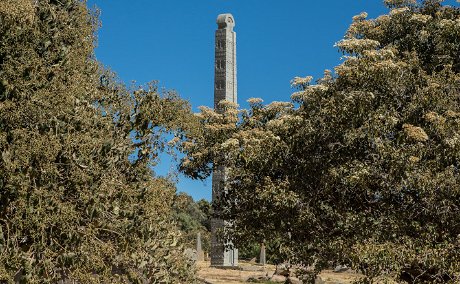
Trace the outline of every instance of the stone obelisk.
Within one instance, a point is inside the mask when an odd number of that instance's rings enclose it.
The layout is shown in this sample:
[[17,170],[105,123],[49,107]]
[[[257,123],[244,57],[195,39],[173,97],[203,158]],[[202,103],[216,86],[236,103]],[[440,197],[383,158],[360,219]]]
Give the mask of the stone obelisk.
[[266,251],[265,244],[266,243],[262,242],[260,248],[259,264],[264,265],[266,265]]
[[204,261],[204,253],[202,249],[201,237],[201,233],[197,233],[196,248],[197,261]]
[[[218,28],[215,33],[215,67],[214,90],[214,107],[217,112],[221,111],[219,107],[219,102],[224,100],[237,103],[237,87],[236,64],[236,34],[233,30],[235,23],[233,16],[230,14],[220,14],[217,19]],[[229,240],[223,240],[218,237],[217,232],[231,225],[231,221],[213,218],[211,221],[211,266],[225,266],[229,267],[238,265],[238,251],[236,248],[230,249],[225,245],[231,244]],[[217,201],[225,192],[225,187],[223,186],[226,176],[224,167],[219,166],[213,171],[212,184],[212,198],[213,202]]]

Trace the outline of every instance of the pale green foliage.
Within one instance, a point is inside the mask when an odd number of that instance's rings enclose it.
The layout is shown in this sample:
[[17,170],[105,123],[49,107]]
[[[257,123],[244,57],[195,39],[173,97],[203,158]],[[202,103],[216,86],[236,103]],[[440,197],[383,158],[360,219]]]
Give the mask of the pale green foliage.
[[343,63],[335,68],[335,75],[328,71],[315,85],[310,85],[311,77],[295,78],[292,83],[298,89],[292,96],[292,102],[263,104],[261,100],[250,99],[250,110],[242,110],[240,120],[235,107],[228,106],[222,115],[207,109],[197,116],[202,125],[201,132],[195,129],[183,145],[187,155],[182,165],[184,171],[194,177],[206,176],[215,165],[225,165],[228,170],[227,192],[220,202],[223,218],[234,220],[235,244],[266,239],[280,240],[278,254],[294,263],[315,266],[315,271],[306,271],[313,274],[333,263],[349,264],[367,276],[361,283],[372,283],[379,277],[414,283],[458,283],[460,270],[460,97],[460,8],[441,6],[438,0],[415,4],[415,1],[385,1],[392,11],[373,20],[366,20],[367,14],[356,16],[345,36],[337,45],[345,55]]
[[[93,54],[97,16],[87,10],[85,2],[76,0],[46,1],[10,0],[0,2],[0,254],[0,281],[27,283],[55,283],[59,280],[73,280],[79,283],[140,283],[193,283],[193,266],[184,258],[180,234],[172,221],[171,211],[175,193],[175,187],[168,180],[153,178],[149,166],[155,163],[154,158],[162,147],[161,132],[175,129],[190,107],[173,94],[160,94],[154,84],[132,93],[117,82],[114,76],[100,67]],[[131,136],[134,132],[136,139],[134,143]],[[138,154],[127,159],[139,149]]]
[[201,234],[202,247],[203,251],[210,252],[210,213],[211,207],[210,203],[203,199],[197,202],[194,202],[192,197],[182,192],[176,195],[173,208],[174,212],[174,217],[178,224],[179,228],[184,235],[185,245],[190,248],[196,248],[197,234]]

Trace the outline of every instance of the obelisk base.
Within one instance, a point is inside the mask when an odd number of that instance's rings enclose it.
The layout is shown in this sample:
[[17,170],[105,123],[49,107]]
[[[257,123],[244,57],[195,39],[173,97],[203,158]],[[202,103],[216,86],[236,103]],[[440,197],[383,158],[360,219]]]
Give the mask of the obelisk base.
[[[211,223],[211,232],[212,230],[211,238],[212,236],[211,243],[211,266],[216,267],[238,267],[238,248],[233,248],[231,249],[226,246],[224,241],[218,239],[217,235],[218,230],[223,229],[224,225],[224,220],[212,218]],[[228,245],[231,243],[226,243]]]

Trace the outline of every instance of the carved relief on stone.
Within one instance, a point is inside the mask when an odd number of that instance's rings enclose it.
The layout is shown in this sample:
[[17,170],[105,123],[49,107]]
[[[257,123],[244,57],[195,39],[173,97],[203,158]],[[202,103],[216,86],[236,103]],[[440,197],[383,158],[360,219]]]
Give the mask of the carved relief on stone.
[[[218,16],[217,20],[218,28],[215,34],[215,58],[214,101],[215,110],[219,112],[223,111],[218,107],[219,101],[226,100],[236,103],[237,94],[236,79],[236,35],[233,30],[235,23],[232,15],[228,14],[223,14]],[[231,244],[227,241],[218,239],[216,233],[219,230],[232,225],[227,220],[217,219],[211,219],[211,235],[212,239],[211,250],[211,265],[218,266],[238,266],[238,249],[226,249],[225,244]],[[225,193],[224,182],[226,178],[224,167],[218,167],[213,171],[212,184],[212,198],[213,202],[219,199],[221,195]]]

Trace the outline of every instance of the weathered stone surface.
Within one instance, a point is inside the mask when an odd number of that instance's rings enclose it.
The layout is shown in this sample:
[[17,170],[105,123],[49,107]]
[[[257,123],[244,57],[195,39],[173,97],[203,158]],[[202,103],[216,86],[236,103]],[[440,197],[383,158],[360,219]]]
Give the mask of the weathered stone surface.
[[315,284],[325,284],[325,281],[319,276],[317,276],[315,280]]
[[256,283],[260,283],[265,282],[271,279],[267,276],[249,276],[245,281],[245,282]]
[[[230,14],[220,14],[217,19],[218,28],[215,34],[215,67],[214,90],[214,107],[217,112],[220,112],[219,106],[219,102],[223,100],[229,101],[235,103],[237,102],[237,87],[236,64],[236,34],[233,30],[235,23],[233,16]],[[230,249],[225,247],[230,243],[218,239],[218,232],[223,228],[227,226],[231,226],[231,222],[213,218],[211,221],[211,266],[238,266],[238,251],[236,248]],[[223,185],[226,178],[226,172],[225,168],[220,166],[215,169],[212,176],[212,201],[216,202],[225,190]]]
[[302,284],[302,282],[299,278],[293,277],[288,277],[287,282],[287,283],[292,284]]
[[344,265],[337,265],[334,269],[333,271],[337,273],[344,272],[348,271],[350,268],[348,266]]
[[201,237],[201,233],[197,233],[196,249],[197,261],[204,261],[204,253],[202,249]]
[[290,266],[289,264],[281,264],[277,265],[275,272],[276,275],[279,275],[286,276],[286,277],[291,275]]
[[233,30],[235,23],[233,16],[230,14],[220,14],[217,19],[218,28],[215,35],[215,70],[214,105],[216,109],[219,102],[224,100],[236,103],[237,101],[237,84],[236,51],[236,34]]
[[197,255],[196,250],[190,248],[186,248],[188,249],[185,249],[184,254],[188,259],[192,261],[196,261],[197,259]]
[[270,281],[278,283],[285,283],[287,279],[285,276],[274,274],[270,279]]
[[265,244],[263,243],[261,244],[259,260],[259,264],[265,265],[266,263],[266,253]]

